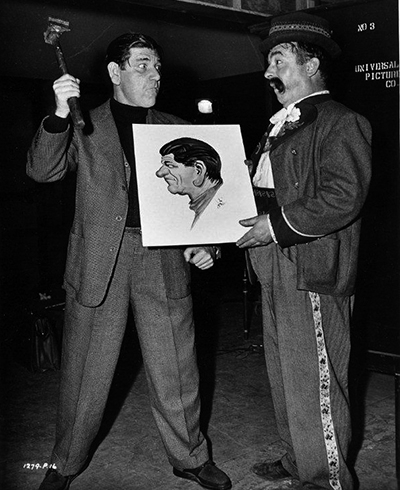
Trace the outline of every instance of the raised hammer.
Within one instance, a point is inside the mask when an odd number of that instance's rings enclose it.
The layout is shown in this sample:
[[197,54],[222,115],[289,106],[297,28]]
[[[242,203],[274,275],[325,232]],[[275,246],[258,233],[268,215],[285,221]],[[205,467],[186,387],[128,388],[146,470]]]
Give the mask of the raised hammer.
[[[61,47],[59,38],[63,32],[70,31],[69,26],[69,22],[59,19],[48,17],[48,26],[44,34],[44,38],[45,42],[54,46],[56,56],[60,70],[64,74],[68,73],[67,67]],[[72,97],[68,99],[68,103],[71,113],[72,120],[75,127],[81,129],[85,126],[85,124],[80,107],[79,101],[77,97]]]

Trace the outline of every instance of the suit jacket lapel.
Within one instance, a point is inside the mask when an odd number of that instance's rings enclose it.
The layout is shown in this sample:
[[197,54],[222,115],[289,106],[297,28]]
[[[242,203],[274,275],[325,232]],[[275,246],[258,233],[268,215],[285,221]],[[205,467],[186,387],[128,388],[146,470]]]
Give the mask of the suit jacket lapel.
[[124,165],[123,166],[124,157],[116,125],[112,116],[109,101],[98,108],[95,115],[97,131],[90,136],[98,150],[96,157],[103,165],[112,165],[115,169],[120,174],[124,181],[126,180]]

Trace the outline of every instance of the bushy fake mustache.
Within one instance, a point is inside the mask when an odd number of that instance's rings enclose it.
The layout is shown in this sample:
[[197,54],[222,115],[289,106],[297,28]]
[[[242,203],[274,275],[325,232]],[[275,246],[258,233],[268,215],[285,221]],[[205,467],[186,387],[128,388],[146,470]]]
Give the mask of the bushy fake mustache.
[[269,83],[272,89],[276,89],[279,93],[283,93],[285,91],[285,87],[284,83],[278,78],[276,77],[269,79]]

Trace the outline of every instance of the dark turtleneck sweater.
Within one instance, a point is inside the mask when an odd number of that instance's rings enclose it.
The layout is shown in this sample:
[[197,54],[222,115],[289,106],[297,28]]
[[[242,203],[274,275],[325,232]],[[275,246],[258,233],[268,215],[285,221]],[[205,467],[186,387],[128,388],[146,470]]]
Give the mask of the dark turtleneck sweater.
[[132,124],[145,124],[148,111],[148,108],[136,107],[117,102],[113,97],[110,102],[111,111],[115,121],[124,154],[130,166],[131,170],[129,189],[129,202],[128,213],[126,223],[126,227],[140,227],[140,221],[139,206],[137,184],[133,138],[132,128]]
[[[110,107],[118,132],[122,148],[131,170],[129,189],[129,202],[128,213],[126,223],[126,227],[140,227],[140,220],[138,196],[136,173],[134,149],[133,139],[132,124],[145,124],[148,111],[148,108],[136,107],[117,102],[113,97],[110,101]],[[44,120],[44,127],[46,131],[54,133],[62,132],[67,129],[69,122],[69,118],[61,118],[53,114]]]

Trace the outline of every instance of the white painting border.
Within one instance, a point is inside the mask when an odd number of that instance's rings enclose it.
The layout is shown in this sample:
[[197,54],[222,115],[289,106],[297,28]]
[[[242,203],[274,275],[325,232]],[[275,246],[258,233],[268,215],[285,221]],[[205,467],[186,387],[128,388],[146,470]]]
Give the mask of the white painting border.
[[[133,124],[133,131],[143,246],[170,246],[227,243],[235,242],[248,230],[239,224],[239,220],[255,216],[257,213],[250,180],[245,162],[245,153],[239,125],[161,125]],[[164,144],[181,137],[195,138],[205,142],[212,146],[220,156],[222,164],[221,173],[223,183],[213,200],[191,229],[194,213],[189,207],[189,196],[169,193],[165,179],[156,176],[156,172],[161,166],[161,155],[159,151]]]

